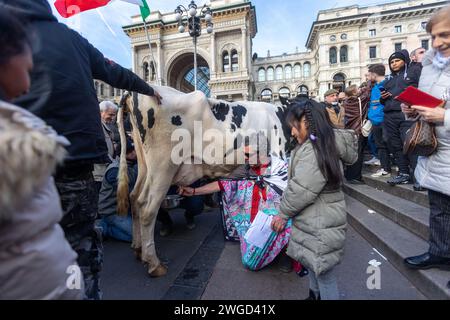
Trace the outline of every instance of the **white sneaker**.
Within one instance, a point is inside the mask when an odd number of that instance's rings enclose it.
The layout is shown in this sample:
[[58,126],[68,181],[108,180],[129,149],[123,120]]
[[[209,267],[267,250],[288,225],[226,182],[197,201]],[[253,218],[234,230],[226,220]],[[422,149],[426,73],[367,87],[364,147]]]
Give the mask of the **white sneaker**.
[[370,176],[374,178],[387,177],[391,177],[391,174],[390,173],[385,171],[384,169],[380,169],[375,173]]
[[369,165],[373,165],[377,166],[381,165],[380,160],[375,157],[373,157],[373,158],[369,160],[364,162],[364,164]]

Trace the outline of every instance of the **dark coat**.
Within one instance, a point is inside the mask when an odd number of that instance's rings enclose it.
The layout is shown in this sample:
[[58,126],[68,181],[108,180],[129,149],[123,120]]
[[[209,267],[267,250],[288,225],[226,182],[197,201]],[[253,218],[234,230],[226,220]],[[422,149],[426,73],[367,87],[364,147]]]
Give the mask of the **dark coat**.
[[154,91],[149,85],[132,72],[107,59],[83,37],[63,24],[59,23],[53,15],[47,0],[0,0],[0,6],[4,5],[8,9],[19,16],[21,21],[28,23],[27,28],[30,32],[33,50],[34,69],[31,74],[31,85],[30,92],[18,99],[14,103],[30,111],[44,120],[60,134],[64,135],[72,144],[67,148],[69,154],[66,165],[102,163],[107,155],[107,149],[102,128],[97,97],[93,79],[97,79],[105,82],[114,87],[138,92],[142,94],[153,95]]
[[[394,98],[402,93],[407,87],[414,84],[408,79],[408,68],[410,61],[409,54],[407,50],[402,50],[400,53],[402,54],[405,62],[405,67],[399,71],[395,73],[391,68],[391,75],[385,83],[384,88],[393,95],[386,100],[381,98],[381,102],[384,106],[384,113],[395,112],[401,112],[401,103]],[[391,58],[389,61],[389,67],[390,65]]]

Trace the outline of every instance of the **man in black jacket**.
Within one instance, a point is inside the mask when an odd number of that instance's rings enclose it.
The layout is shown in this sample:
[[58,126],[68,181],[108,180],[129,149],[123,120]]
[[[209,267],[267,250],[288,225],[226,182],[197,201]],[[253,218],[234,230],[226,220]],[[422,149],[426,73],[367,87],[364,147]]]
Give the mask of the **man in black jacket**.
[[18,16],[27,25],[33,48],[34,69],[31,74],[31,88],[29,93],[13,102],[32,112],[43,119],[60,134],[65,136],[72,144],[67,148],[68,156],[63,166],[58,169],[55,178],[65,216],[61,222],[67,239],[78,254],[78,261],[85,280],[86,299],[100,299],[99,274],[102,264],[102,243],[94,224],[97,214],[98,194],[96,190],[92,174],[94,163],[104,163],[107,152],[93,79],[101,80],[114,87],[152,96],[160,103],[160,97],[151,87],[132,72],[107,59],[83,37],[63,24],[59,23],[53,15],[47,0],[0,0],[0,10],[7,9]]
[[408,71],[407,79],[410,84],[417,87],[418,85],[422,70],[422,61],[426,51],[424,48],[420,47],[412,51],[410,55],[411,61],[409,66]]
[[387,140],[390,150],[394,155],[395,161],[399,169],[399,175],[390,179],[388,181],[390,185],[411,183],[410,165],[414,169],[414,157],[409,158],[403,154],[403,146],[405,139],[407,130],[411,127],[412,122],[406,120],[401,108],[401,103],[394,98],[404,91],[410,85],[417,87],[418,84],[414,77],[408,76],[408,69],[410,62],[409,54],[407,50],[401,50],[392,54],[389,59],[389,64],[391,71],[391,75],[384,85],[385,90],[382,94],[380,103],[384,104],[384,112],[385,116],[384,125],[386,130]]

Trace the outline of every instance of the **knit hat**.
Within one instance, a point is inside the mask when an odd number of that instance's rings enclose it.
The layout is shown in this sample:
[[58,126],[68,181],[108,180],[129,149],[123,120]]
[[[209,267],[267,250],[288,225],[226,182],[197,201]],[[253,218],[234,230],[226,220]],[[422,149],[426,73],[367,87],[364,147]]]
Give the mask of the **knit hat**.
[[337,90],[333,89],[330,89],[326,91],[324,95],[324,97],[326,97],[334,94],[338,94],[339,92]]
[[399,51],[392,53],[391,56],[389,58],[389,63],[394,59],[398,59],[402,60],[406,63],[407,62],[407,58],[405,57],[403,52]]

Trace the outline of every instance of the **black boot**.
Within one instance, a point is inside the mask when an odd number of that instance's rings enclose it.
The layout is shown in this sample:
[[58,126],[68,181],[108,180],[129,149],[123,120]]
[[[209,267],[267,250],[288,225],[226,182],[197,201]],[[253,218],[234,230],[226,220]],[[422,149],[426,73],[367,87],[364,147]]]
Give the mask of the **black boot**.
[[309,292],[309,297],[304,300],[321,300],[320,294],[316,297],[315,293],[310,289]]
[[450,258],[439,257],[431,254],[428,252],[418,256],[409,257],[404,260],[406,266],[412,269],[423,269],[438,268],[446,270],[450,270]]

